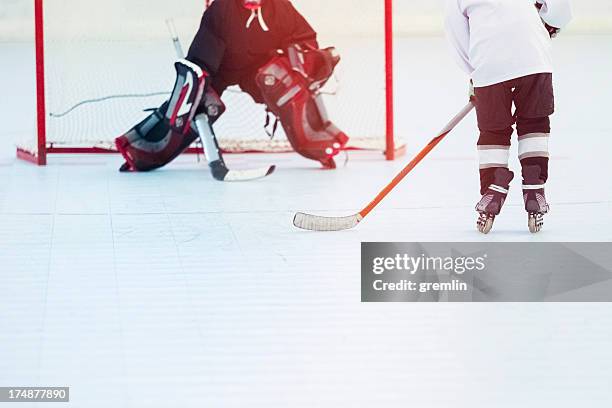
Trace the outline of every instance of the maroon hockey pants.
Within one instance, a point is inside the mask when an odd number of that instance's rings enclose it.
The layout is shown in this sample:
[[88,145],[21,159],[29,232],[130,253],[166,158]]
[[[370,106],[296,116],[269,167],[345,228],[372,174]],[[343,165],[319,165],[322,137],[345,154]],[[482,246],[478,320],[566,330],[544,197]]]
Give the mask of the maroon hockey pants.
[[[538,166],[540,170],[538,180],[530,180],[528,175],[523,171],[523,185],[543,184],[547,181],[549,160],[548,141],[550,133],[550,116],[554,111],[554,97],[551,73],[543,73],[523,77],[485,87],[475,88],[477,117],[480,134],[478,145],[480,164],[481,194],[492,184],[495,170],[501,167],[508,167],[509,153],[514,123],[517,127],[519,146],[519,157],[523,170],[529,167]],[[511,112],[515,105],[515,113]]]

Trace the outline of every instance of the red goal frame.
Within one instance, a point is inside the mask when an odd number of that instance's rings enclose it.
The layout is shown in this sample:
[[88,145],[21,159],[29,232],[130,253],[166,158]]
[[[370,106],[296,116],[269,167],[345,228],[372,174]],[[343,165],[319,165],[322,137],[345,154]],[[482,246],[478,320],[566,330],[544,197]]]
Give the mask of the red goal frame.
[[[36,73],[36,92],[37,154],[18,147],[17,152],[17,158],[42,166],[46,165],[50,154],[116,154],[117,151],[94,147],[57,147],[47,141],[47,136],[46,115],[47,117],[45,78],[45,59],[44,0],[34,0],[35,49]],[[384,22],[385,28],[385,74],[386,98],[385,107],[386,121],[385,130],[386,146],[384,154],[387,160],[394,160],[405,153],[405,146],[396,146],[394,116],[394,77],[393,58],[394,54],[393,41],[393,0],[384,0],[385,14]],[[200,149],[189,149],[188,153],[201,153]],[[212,0],[205,0],[205,6],[209,5]]]

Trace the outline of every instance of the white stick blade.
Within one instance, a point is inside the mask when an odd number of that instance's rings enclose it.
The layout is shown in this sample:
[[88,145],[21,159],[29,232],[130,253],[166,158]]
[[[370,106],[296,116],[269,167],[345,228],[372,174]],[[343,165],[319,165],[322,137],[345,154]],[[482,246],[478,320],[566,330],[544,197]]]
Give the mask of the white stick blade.
[[263,178],[268,176],[274,172],[276,168],[275,166],[270,166],[269,168],[265,168],[245,170],[230,170],[225,177],[223,181],[230,182],[234,182],[249,181]]
[[301,213],[297,213],[294,218],[294,226],[301,229],[313,231],[320,231],[324,232],[333,231],[339,231],[351,229],[358,225],[362,218],[359,214],[346,217],[324,217]]

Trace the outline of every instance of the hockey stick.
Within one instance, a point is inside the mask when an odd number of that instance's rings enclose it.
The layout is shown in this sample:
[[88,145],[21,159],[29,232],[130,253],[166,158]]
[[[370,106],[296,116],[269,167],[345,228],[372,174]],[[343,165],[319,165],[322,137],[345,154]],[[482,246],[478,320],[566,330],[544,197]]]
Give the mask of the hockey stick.
[[232,182],[236,182],[249,181],[263,178],[272,174],[276,168],[274,165],[262,168],[241,170],[229,170],[226,165],[218,145],[212,126],[209,121],[207,115],[203,113],[194,117],[194,126],[191,128],[198,133],[202,142],[205,156],[212,174],[213,178],[219,181]]
[[264,178],[274,173],[276,169],[276,165],[271,165],[267,167],[239,170],[229,170],[223,162],[218,168],[212,171],[212,175],[217,181],[232,182],[242,182],[251,181]]
[[[205,123],[196,124],[195,129],[200,136],[205,147],[205,154],[214,179],[227,182],[235,182],[250,181],[263,178],[269,176],[276,170],[276,166],[272,165],[264,168],[249,169],[243,170],[231,170],[227,168],[222,156],[211,124],[206,119]],[[166,23],[174,45],[177,56],[180,59],[184,58],[184,53],[173,19],[167,19]]]
[[347,217],[325,217],[301,213],[297,213],[294,218],[294,226],[301,229],[313,231],[336,231],[347,230],[355,227],[382,202],[385,197],[431,152],[472,110],[475,107],[471,101],[448,124],[440,133],[440,134],[430,141],[428,145],[420,152],[417,155],[366,207],[358,213]]
[[166,24],[171,36],[172,41],[175,48],[176,54],[179,59],[185,58],[185,54],[177,32],[175,24],[173,19],[170,18],[166,20]]
[[276,170],[276,166],[274,165],[268,167],[240,170],[231,170],[226,167],[224,163],[220,163],[213,170],[211,166],[213,176],[217,181],[234,182],[240,182],[256,180],[269,176]]

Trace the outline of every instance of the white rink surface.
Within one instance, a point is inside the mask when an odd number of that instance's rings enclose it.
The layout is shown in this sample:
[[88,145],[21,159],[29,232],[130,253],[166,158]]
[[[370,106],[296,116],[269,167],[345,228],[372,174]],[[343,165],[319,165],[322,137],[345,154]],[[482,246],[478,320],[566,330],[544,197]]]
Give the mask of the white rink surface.
[[[31,47],[25,44],[1,44],[0,162],[0,386],[71,385],[71,407],[573,407],[612,407],[608,384],[612,373],[612,312],[607,304],[360,304],[360,241],[612,241],[612,130],[609,99],[612,88],[612,37],[564,37],[557,40],[557,113],[553,120],[553,156],[549,192],[552,209],[542,235],[528,235],[517,183],[492,235],[483,238],[474,231],[474,204],[478,199],[475,120],[472,116],[375,212],[354,231],[328,234],[296,231],[290,221],[296,209],[343,216],[359,209],[399,170],[407,158],[388,164],[371,154],[353,154],[348,167],[329,173],[294,155],[229,156],[230,165],[244,167],[277,161],[279,173],[263,181],[240,184],[217,183],[189,156],[159,172],[137,175],[118,174],[119,157],[52,157],[48,168],[39,168],[14,160],[13,141],[34,129]],[[465,103],[465,80],[450,60],[441,37],[398,40],[397,129],[409,140],[411,157]]]

